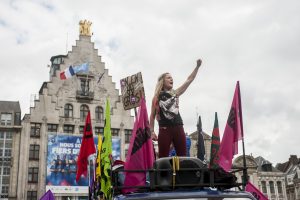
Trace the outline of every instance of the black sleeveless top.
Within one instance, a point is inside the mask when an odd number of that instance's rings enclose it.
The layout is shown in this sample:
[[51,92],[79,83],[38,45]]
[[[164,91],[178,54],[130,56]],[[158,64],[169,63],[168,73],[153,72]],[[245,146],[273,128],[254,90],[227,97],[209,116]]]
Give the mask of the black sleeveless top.
[[159,115],[160,119],[158,120],[159,126],[170,126],[183,125],[183,122],[179,112],[179,99],[174,90],[170,90],[172,91],[161,91],[158,98],[159,110]]

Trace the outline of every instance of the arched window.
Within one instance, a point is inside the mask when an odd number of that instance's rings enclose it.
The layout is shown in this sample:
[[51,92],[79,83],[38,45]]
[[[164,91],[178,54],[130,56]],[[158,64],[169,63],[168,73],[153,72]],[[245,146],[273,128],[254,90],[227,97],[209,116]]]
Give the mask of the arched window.
[[264,181],[261,182],[262,186],[262,192],[266,194],[267,192],[266,182]]
[[89,110],[89,107],[86,105],[81,105],[80,110],[80,121],[85,122],[85,120]]
[[67,117],[73,117],[73,106],[70,104],[65,104],[64,111],[64,116]]
[[271,194],[275,194],[275,190],[274,183],[275,182],[271,181],[269,182],[270,188],[270,190]]
[[283,192],[282,185],[281,181],[277,181],[277,183],[278,193],[281,194],[283,193],[282,190]]
[[103,115],[103,108],[101,106],[97,106],[95,110],[95,117],[97,122],[102,122],[104,120]]

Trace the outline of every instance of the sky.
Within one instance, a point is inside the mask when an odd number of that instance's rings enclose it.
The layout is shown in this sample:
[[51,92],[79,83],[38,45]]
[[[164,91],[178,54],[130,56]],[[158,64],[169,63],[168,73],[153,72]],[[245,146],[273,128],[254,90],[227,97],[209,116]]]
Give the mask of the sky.
[[214,113],[218,113],[220,133],[222,137],[232,101],[236,82],[240,81],[246,154],[251,154],[255,157],[261,156],[274,164],[286,162],[291,155],[300,156],[298,123],[300,119],[300,86],[298,77],[300,73],[300,1],[296,0],[281,1],[277,0],[229,0],[225,1],[209,0],[166,0],[162,1],[138,0],[89,0],[85,1],[73,0],[0,0],[0,83],[1,87],[0,101],[20,101],[22,115],[28,113],[34,94],[38,94],[43,82],[49,80],[50,60],[51,56],[65,54],[72,49],[79,37],[79,20],[86,19],[92,22],[93,42],[118,89],[120,79],[142,71],[148,110],[150,113],[150,105],[158,75],[169,71],[173,76],[175,88],[183,84],[196,65],[196,60],[200,58],[203,62],[195,80],[180,98],[180,112],[184,122],[185,131],[189,133],[196,131],[197,117],[201,116],[204,132],[211,135],[214,122]]

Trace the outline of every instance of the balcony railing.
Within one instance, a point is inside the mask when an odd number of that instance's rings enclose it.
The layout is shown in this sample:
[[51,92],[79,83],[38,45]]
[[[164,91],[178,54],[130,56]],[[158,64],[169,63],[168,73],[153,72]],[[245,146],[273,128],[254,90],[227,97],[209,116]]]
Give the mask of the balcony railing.
[[94,96],[94,92],[87,91],[87,92],[79,90],[77,90],[76,93],[76,97],[77,99],[88,100],[93,100]]

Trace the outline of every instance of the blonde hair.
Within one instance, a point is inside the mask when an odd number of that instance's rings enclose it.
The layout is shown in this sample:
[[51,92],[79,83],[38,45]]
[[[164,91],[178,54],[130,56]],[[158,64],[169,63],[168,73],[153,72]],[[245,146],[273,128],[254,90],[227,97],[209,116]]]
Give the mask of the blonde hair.
[[164,80],[167,74],[170,74],[167,72],[162,74],[159,76],[155,89],[154,96],[154,97],[158,97],[160,92],[162,91],[164,83]]

